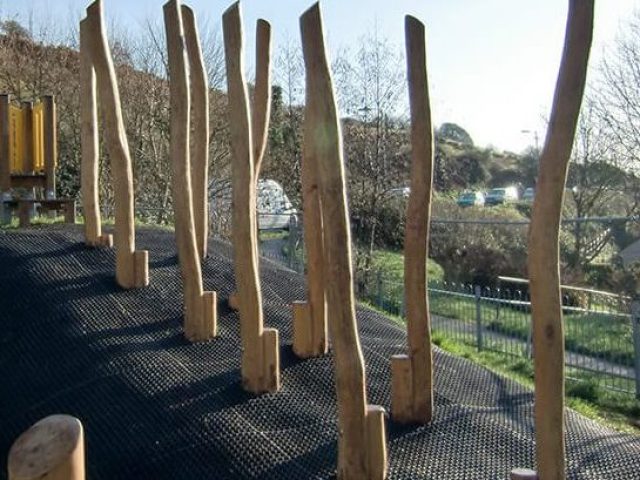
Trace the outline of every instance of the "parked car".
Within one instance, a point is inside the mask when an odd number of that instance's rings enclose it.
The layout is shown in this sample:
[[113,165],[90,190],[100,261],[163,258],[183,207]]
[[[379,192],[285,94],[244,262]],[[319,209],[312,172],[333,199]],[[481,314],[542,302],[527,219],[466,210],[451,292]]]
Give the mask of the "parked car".
[[516,202],[519,198],[517,188],[515,187],[505,187],[503,188],[495,188],[490,190],[487,194],[485,198],[485,205],[496,205],[500,204]]
[[473,206],[479,206],[484,205],[485,201],[485,197],[483,193],[479,191],[474,192],[464,192],[459,196],[457,200],[457,204],[462,207]]
[[393,188],[387,191],[387,195],[393,198],[407,199],[409,197],[410,193],[410,187],[400,187],[398,188]]
[[533,187],[530,187],[526,188],[522,196],[522,199],[524,202],[531,203],[533,202],[535,195],[535,190]]

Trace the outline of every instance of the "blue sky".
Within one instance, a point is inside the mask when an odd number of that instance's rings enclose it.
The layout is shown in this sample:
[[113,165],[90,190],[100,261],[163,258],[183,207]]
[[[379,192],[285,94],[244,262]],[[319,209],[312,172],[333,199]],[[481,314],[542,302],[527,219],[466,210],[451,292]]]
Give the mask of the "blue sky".
[[[562,48],[567,6],[566,0],[436,0],[426,1],[404,0],[323,0],[321,4],[331,50],[356,44],[360,37],[374,28],[403,50],[403,16],[412,13],[427,25],[427,50],[434,123],[455,122],[465,128],[479,145],[493,145],[501,149],[519,151],[533,142],[533,136],[521,130],[535,131],[544,139],[544,119],[548,114]],[[297,0],[242,0],[247,46],[253,46],[253,27],[257,18],[265,18],[272,23],[274,35],[274,50],[285,37],[298,39],[298,17],[312,2]],[[89,2],[79,0],[0,0],[0,14],[27,23],[31,11],[36,24],[42,15],[73,25]],[[593,67],[632,12],[640,6],[640,0],[596,0],[596,22],[592,61]],[[104,0],[107,15],[126,29],[139,29],[147,18],[161,19],[163,0]],[[191,0],[187,2],[200,17],[207,17],[219,27],[221,14],[230,3],[216,0]]]

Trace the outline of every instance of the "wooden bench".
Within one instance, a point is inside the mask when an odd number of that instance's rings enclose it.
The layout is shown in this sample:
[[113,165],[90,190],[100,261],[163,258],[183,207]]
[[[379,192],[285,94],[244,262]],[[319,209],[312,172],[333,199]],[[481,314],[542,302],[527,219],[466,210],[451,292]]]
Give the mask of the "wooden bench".
[[34,204],[39,204],[41,211],[49,212],[62,210],[64,214],[65,223],[74,224],[76,216],[76,205],[75,200],[71,199],[36,200],[33,199],[22,199],[17,201],[18,209],[19,226],[22,228],[29,226],[31,217],[30,212],[32,211]]

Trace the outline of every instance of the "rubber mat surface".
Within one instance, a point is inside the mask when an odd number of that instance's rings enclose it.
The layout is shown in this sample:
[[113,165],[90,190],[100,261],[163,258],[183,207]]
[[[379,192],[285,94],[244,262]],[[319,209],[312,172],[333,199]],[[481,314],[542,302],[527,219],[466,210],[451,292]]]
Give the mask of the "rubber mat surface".
[[[86,430],[88,479],[209,479],[272,478],[299,479],[332,478],[336,462],[336,405],[331,355],[301,362],[291,353],[291,301],[304,298],[304,278],[264,259],[260,261],[266,324],[280,330],[283,389],[278,393],[256,397],[242,392],[239,376],[239,318],[227,308],[226,299],[235,286],[229,245],[213,242],[203,268],[205,288],[218,291],[219,337],[203,344],[189,344],[181,334],[181,285],[173,233],[149,229],[137,231],[137,248],[150,250],[150,288],[123,291],[114,284],[114,251],[84,248],[80,227],[48,227],[42,230],[0,232],[0,478],[6,475],[6,453],[16,437],[38,419],[53,413],[67,413],[81,418]],[[437,395],[435,420],[428,426],[410,428],[387,423],[391,479],[506,479],[512,467],[533,465],[532,392],[467,361],[436,350],[435,369]],[[569,477],[573,479],[640,479],[640,438],[616,433],[567,411]],[[404,352],[404,331],[385,317],[363,308],[358,310],[359,328],[367,366],[369,402],[390,408],[390,355]]]

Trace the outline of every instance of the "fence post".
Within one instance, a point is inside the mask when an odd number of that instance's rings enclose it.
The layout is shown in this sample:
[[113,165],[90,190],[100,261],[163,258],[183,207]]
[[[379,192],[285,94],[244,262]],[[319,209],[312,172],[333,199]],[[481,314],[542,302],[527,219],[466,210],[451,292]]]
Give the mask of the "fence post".
[[288,252],[289,268],[298,272],[301,270],[298,266],[298,262],[296,249],[297,229],[297,225],[293,222],[289,221],[288,247]]
[[383,289],[382,280],[382,270],[378,268],[376,278],[377,276],[377,303],[378,307],[382,308],[383,304],[383,293],[382,287]]
[[480,352],[483,348],[482,328],[481,307],[481,288],[478,284],[474,288],[475,299],[476,309],[476,326],[477,348]]
[[640,399],[640,298],[634,298],[631,305],[631,318],[633,331],[634,351],[635,380],[636,398]]

